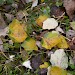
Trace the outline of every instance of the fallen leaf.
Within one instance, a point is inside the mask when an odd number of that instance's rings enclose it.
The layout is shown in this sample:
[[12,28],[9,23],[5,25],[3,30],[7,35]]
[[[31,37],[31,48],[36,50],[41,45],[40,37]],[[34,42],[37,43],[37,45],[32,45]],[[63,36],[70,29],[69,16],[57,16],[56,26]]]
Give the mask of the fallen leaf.
[[62,28],[61,29],[59,25],[56,29],[56,31],[63,33],[65,32],[63,31]]
[[68,30],[66,33],[66,37],[70,39],[73,39],[71,38],[75,37],[75,31],[73,30]]
[[53,18],[49,18],[43,22],[43,24],[42,28],[44,29],[48,29],[48,30],[56,28],[58,26],[58,22]]
[[48,62],[44,62],[44,64],[40,65],[40,69],[46,68],[50,67],[49,66]]
[[36,23],[41,27],[43,26],[43,22],[48,18],[46,15],[40,15],[42,16],[38,16],[40,17],[36,19]]
[[64,36],[60,35],[60,37],[58,37],[62,40],[61,41],[58,45],[57,43],[58,48],[64,48],[62,49],[67,48],[69,47],[69,46],[67,42],[68,41],[66,41]]
[[48,69],[49,71],[50,72],[46,74],[48,75],[67,75],[67,71],[59,67],[55,66],[52,67]]
[[9,37],[15,42],[19,43],[24,41],[27,37],[27,36],[26,32],[25,32],[23,27],[17,19],[14,19],[10,25],[9,23]]
[[30,60],[28,60],[24,62],[21,64],[27,68],[32,69]]
[[73,37],[72,40],[68,41],[69,49],[74,50],[75,50],[75,37]]
[[73,27],[71,28],[75,30],[75,21],[71,22],[70,21],[70,26]]
[[65,11],[63,7],[52,6],[51,9],[51,16],[55,15],[53,16],[58,17],[62,15]]
[[37,6],[38,2],[38,0],[33,0],[32,6],[31,9],[33,9],[33,7]]
[[75,20],[75,13],[74,15],[75,7],[75,3],[74,5],[75,1],[73,0],[63,0],[63,5],[65,8],[66,12],[70,19],[71,20]]
[[18,20],[22,20],[22,18],[28,16],[28,14],[24,9],[23,11],[19,11],[16,13],[16,17]]
[[54,54],[51,54],[50,63],[51,61],[52,66],[57,66],[61,68],[66,69],[68,66],[68,58],[65,52],[64,53],[64,49],[59,49],[55,51]]
[[44,2],[44,0],[41,0],[41,2]]
[[37,48],[35,39],[31,38],[27,38],[22,44],[21,46],[26,50],[28,51],[37,50],[38,50],[38,46]]
[[48,32],[45,34],[44,35],[41,42],[42,47],[47,48],[45,49],[50,49],[57,45],[57,44],[61,42],[61,38],[60,40],[59,37],[60,35],[57,33]]
[[27,4],[28,3],[33,1],[32,0],[25,0]]
[[5,13],[5,15],[7,19],[7,20],[12,21],[14,19],[14,15],[13,14]]
[[7,27],[3,29],[0,29],[0,36],[4,36],[8,35],[9,29],[9,27]]
[[0,12],[0,29],[4,29],[6,26],[6,24]]
[[33,69],[33,70],[37,70],[42,63],[42,56],[38,54],[38,55],[35,56],[31,58],[31,65]]

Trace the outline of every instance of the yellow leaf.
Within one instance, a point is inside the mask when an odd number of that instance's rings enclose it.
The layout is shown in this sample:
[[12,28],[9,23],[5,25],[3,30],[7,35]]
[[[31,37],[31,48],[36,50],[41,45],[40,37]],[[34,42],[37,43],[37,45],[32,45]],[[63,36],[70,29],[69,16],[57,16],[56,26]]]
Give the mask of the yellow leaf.
[[36,45],[36,41],[32,38],[27,38],[22,44],[21,46],[27,51],[36,50],[38,50],[38,47]]
[[44,0],[41,0],[41,2],[44,2]]
[[59,47],[57,48],[68,48],[70,46],[66,43],[68,42],[66,41],[64,36],[61,35],[60,37],[61,41],[57,46]]
[[60,35],[56,33],[55,33],[50,32],[46,33],[42,39],[41,44],[43,45],[41,46],[47,49],[50,49],[57,45],[57,44],[61,42],[61,39],[59,37]]
[[41,15],[41,17],[40,15],[38,19],[36,19],[36,23],[41,27],[42,27],[43,23],[48,17],[45,15]]
[[25,32],[23,27],[17,19],[14,19],[10,25],[9,23],[9,37],[15,42],[19,43],[24,41],[27,37],[27,36],[26,32]]
[[44,64],[40,65],[41,70],[43,68],[48,68],[49,66],[48,62],[44,62]]
[[52,68],[51,66],[50,73],[49,75],[67,75],[67,71],[59,67],[55,66],[53,66]]

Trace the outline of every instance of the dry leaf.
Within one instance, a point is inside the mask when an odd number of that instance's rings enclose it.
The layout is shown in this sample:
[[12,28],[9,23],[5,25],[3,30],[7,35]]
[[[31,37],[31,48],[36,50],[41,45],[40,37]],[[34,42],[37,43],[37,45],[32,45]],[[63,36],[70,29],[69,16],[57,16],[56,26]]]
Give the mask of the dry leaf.
[[53,18],[49,18],[43,22],[43,27],[41,28],[45,29],[49,29],[48,30],[56,28],[58,26],[58,22]]
[[4,36],[8,35],[9,29],[9,27],[7,27],[3,29],[0,29],[0,36]]
[[61,29],[59,25],[56,29],[56,31],[63,33],[65,32],[63,31],[62,28]]
[[31,9],[33,9],[33,7],[37,6],[38,2],[38,0],[33,0],[32,6]]
[[51,61],[52,66],[57,66],[62,68],[65,69],[68,67],[68,58],[66,54],[63,49],[59,49],[55,51],[54,54],[51,54],[50,63]]
[[30,60],[28,60],[24,62],[21,64],[27,68],[32,69]]

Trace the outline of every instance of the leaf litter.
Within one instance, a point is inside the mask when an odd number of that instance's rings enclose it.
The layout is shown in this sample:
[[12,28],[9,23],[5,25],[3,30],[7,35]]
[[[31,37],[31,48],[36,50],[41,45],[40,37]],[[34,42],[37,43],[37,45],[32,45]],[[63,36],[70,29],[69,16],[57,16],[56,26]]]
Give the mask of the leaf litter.
[[[74,15],[72,12],[71,14],[68,12],[72,11],[73,13],[75,7],[74,6],[70,8],[71,4],[66,4],[71,1],[66,0],[61,1],[61,0],[50,1],[48,0],[23,0],[14,0],[10,1],[6,0],[4,2],[0,1],[0,23],[0,74],[3,75],[17,75],[15,74],[24,75],[75,75],[75,28]],[[71,0],[72,5],[73,4],[74,0],[73,2]],[[63,2],[63,6],[62,4]],[[21,3],[23,4],[20,4]],[[66,13],[68,14],[65,14]]]

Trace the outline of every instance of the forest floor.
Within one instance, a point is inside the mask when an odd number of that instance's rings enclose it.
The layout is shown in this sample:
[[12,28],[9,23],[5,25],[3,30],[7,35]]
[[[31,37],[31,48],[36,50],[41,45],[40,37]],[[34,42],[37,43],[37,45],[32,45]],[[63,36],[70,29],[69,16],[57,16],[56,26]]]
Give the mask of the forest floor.
[[[67,0],[66,0],[62,2],[62,0],[0,0],[0,75],[75,75],[75,33],[74,8],[74,2],[68,3],[67,5]],[[70,7],[72,4],[72,8]],[[67,10],[68,8],[68,12]],[[65,5],[67,6],[64,6]]]

